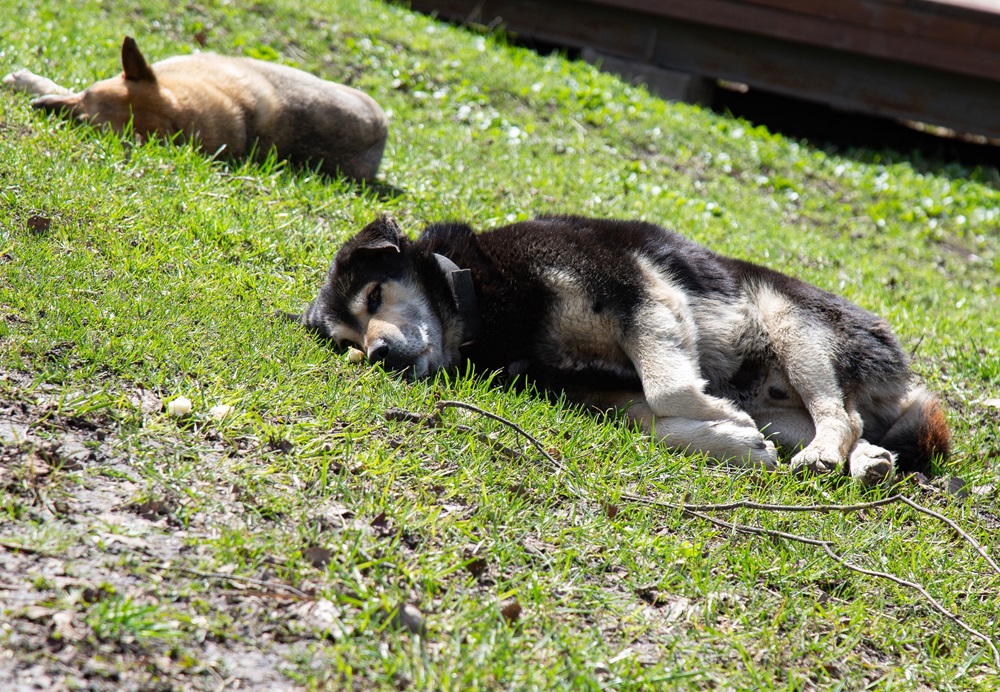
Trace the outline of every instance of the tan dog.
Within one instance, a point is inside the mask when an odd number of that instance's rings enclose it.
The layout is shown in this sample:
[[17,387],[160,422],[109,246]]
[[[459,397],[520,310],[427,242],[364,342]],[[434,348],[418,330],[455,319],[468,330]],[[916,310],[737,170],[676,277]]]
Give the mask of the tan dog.
[[57,112],[94,125],[106,125],[121,133],[131,120],[134,133],[141,138],[158,135],[169,139],[178,133],[185,140],[195,141],[205,153],[242,157],[254,151],[265,156],[273,146],[279,157],[297,164],[316,166],[329,175],[340,173],[356,179],[373,180],[381,160],[387,136],[387,116],[372,98],[359,91],[286,66],[248,58],[233,58],[207,53],[178,56],[149,65],[131,37],[126,37],[122,46],[123,74],[96,83],[78,94],[24,69],[6,76],[3,83],[38,96],[31,106],[50,112]]

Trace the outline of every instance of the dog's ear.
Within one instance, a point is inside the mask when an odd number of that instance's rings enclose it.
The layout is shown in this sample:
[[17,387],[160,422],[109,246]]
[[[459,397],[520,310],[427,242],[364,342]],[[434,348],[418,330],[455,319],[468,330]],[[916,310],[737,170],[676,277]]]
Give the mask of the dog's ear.
[[354,250],[375,251],[381,251],[392,250],[400,253],[400,243],[403,233],[395,219],[390,214],[382,214],[362,229],[352,244]]
[[134,39],[130,36],[126,36],[122,45],[122,52],[121,56],[125,79],[131,81],[156,81],[154,73],[139,49]]
[[276,317],[294,322],[300,325],[324,338],[330,338],[331,336],[325,317],[325,313],[320,296],[317,299],[308,304],[301,313],[294,313],[280,310],[275,313]]

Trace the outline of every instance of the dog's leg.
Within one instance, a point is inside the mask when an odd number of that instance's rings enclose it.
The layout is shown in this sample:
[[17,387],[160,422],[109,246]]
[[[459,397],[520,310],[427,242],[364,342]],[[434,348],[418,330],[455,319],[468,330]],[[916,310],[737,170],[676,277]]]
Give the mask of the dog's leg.
[[848,459],[848,455],[860,437],[863,429],[863,422],[859,413],[844,398],[836,379],[832,363],[813,358],[806,358],[804,363],[797,362],[799,356],[792,356],[792,363],[787,364],[790,382],[800,396],[814,424],[815,434],[806,447],[790,459],[793,470],[806,470],[816,473],[827,473],[836,469]]
[[699,369],[697,351],[697,331],[684,299],[660,278],[649,272],[651,284],[658,287],[655,297],[641,312],[636,321],[647,328],[639,335],[623,340],[622,347],[632,362],[642,382],[644,401],[628,408],[626,412],[652,434],[674,448],[700,451],[719,461],[744,461],[756,466],[772,467],[778,461],[774,445],[766,441],[751,417],[730,401],[712,396],[705,391],[706,384]]
[[863,427],[862,418],[853,405],[846,401],[835,370],[833,351],[837,342],[836,335],[814,315],[799,308],[785,296],[775,291],[760,289],[754,298],[761,322],[787,381],[812,419],[815,433],[805,448],[790,459],[793,469],[824,473],[832,472],[847,460],[848,454],[861,435]]
[[681,452],[692,453],[700,452],[715,460],[740,466],[772,470],[776,467],[777,455],[773,442],[765,439],[752,423],[748,425],[730,419],[700,420],[679,416],[657,416],[640,392],[611,392],[603,391],[581,396],[579,392],[569,398],[580,403],[585,403],[604,412],[622,415],[637,423],[642,431],[663,442],[668,446]]
[[57,84],[49,79],[35,74],[25,69],[7,74],[3,79],[4,85],[15,90],[25,92],[35,96],[39,96],[51,94],[68,95],[72,93],[69,89]]

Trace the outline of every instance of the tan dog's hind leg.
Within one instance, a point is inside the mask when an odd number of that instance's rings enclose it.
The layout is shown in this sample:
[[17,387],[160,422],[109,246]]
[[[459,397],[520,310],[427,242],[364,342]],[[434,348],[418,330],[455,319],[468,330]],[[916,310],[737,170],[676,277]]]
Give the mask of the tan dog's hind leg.
[[7,74],[3,79],[4,85],[10,88],[37,96],[52,94],[59,95],[68,95],[72,93],[69,89],[57,84],[49,79],[35,74],[25,69]]

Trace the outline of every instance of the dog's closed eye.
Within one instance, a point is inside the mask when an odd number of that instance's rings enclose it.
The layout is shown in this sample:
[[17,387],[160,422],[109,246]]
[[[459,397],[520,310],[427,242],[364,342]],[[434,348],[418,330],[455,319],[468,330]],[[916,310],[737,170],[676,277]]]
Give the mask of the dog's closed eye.
[[370,315],[376,313],[381,306],[382,302],[382,289],[381,285],[377,284],[369,291],[367,298],[367,309]]

